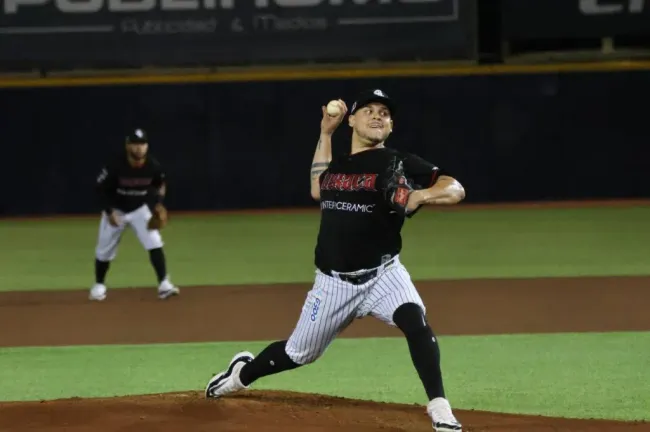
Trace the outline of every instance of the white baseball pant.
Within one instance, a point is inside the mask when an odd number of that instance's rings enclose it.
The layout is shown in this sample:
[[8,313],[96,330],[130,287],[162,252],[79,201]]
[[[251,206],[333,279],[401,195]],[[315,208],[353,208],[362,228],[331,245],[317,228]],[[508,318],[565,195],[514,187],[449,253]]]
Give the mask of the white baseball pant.
[[[372,316],[395,328],[393,313],[404,303],[416,303],[426,312],[423,302],[412,281],[409,273],[396,255],[391,265],[383,265],[377,268],[378,272],[377,276],[359,286],[342,280],[335,271],[331,277],[317,270],[314,286],[308,293],[298,322],[286,345],[287,354],[295,363],[303,365],[313,362],[321,356],[336,336],[356,319]],[[375,269],[366,269],[344,275],[357,275]]]
[[153,216],[149,208],[146,204],[131,212],[125,213],[117,211],[121,221],[117,227],[112,226],[109,222],[108,216],[103,212],[101,217],[96,248],[96,258],[101,261],[112,261],[116,256],[119,243],[122,235],[126,227],[130,226],[140,242],[145,249],[149,250],[163,247],[163,242],[159,230],[149,230],[147,227],[148,221]]

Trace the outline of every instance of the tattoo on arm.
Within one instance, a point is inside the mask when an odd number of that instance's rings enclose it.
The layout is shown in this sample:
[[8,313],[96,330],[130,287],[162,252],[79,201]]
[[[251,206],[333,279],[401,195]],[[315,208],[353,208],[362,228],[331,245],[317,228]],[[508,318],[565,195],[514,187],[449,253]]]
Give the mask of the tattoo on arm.
[[315,179],[319,177],[326,169],[329,165],[329,163],[314,163],[312,164],[311,175],[312,179]]

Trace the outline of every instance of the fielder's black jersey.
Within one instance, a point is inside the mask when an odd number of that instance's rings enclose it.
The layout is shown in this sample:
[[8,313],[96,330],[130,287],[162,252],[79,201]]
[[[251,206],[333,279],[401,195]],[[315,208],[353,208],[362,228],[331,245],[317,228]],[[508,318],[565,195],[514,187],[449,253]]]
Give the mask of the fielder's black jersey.
[[133,167],[129,163],[125,152],[114,159],[103,167],[96,180],[96,185],[104,211],[109,212],[113,209],[120,210],[125,213],[133,211],[145,204],[152,207],[158,199],[158,190],[165,181],[166,175],[158,161],[149,154],[141,167]]
[[395,195],[391,195],[389,188],[395,177],[396,168],[403,171],[403,176],[414,189],[428,188],[434,184],[440,173],[439,168],[416,155],[404,153],[388,148],[379,148],[344,156],[333,160],[326,171],[320,176],[320,196],[321,216],[320,229],[315,250],[315,265],[322,271],[350,272],[377,267],[389,258],[399,253],[402,247],[401,230],[406,217],[412,217],[415,212],[406,215],[396,209]]

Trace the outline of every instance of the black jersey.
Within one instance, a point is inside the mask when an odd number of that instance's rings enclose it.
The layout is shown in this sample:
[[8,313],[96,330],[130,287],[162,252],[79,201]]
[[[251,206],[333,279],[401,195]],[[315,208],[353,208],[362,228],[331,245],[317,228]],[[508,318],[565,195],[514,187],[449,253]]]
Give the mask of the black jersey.
[[165,173],[157,160],[148,154],[145,163],[139,167],[133,167],[129,163],[125,152],[104,166],[95,181],[104,211],[109,212],[114,209],[127,213],[135,210],[145,204],[151,207],[159,200],[158,191],[165,181]]
[[380,148],[343,156],[332,161],[326,171],[320,175],[320,193],[321,221],[315,253],[315,266],[323,271],[349,272],[377,267],[384,261],[400,252],[402,247],[401,230],[406,217],[412,217],[415,212],[406,215],[396,210],[387,190],[388,183],[393,179],[394,168],[399,165],[410,185],[415,189],[428,188],[434,184],[440,172],[439,168],[416,155],[404,153],[388,148]]

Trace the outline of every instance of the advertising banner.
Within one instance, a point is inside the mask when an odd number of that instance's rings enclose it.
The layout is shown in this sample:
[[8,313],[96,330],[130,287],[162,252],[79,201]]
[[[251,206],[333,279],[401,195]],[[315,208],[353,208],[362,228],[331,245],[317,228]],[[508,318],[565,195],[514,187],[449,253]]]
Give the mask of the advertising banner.
[[650,35],[650,0],[502,0],[502,18],[504,37],[524,39],[543,38],[595,38],[643,34]]
[[448,60],[473,58],[476,48],[476,13],[475,0],[250,0],[246,1],[226,0],[2,0],[2,13],[0,20],[0,60],[6,66],[11,64],[85,67],[223,65],[298,62],[358,61],[364,59],[409,60],[415,59]]

